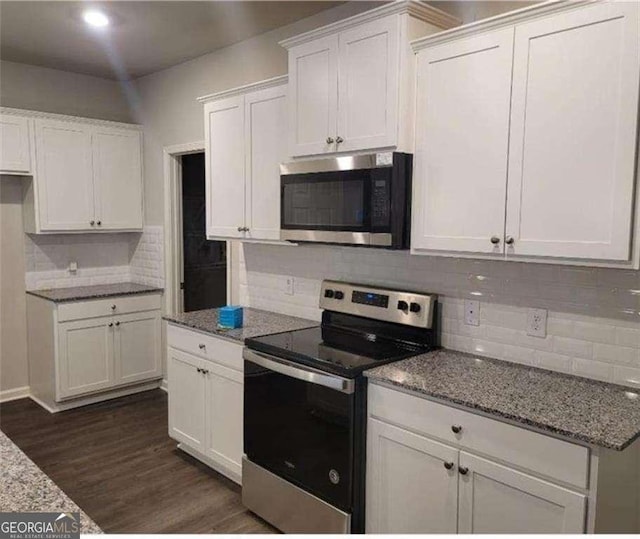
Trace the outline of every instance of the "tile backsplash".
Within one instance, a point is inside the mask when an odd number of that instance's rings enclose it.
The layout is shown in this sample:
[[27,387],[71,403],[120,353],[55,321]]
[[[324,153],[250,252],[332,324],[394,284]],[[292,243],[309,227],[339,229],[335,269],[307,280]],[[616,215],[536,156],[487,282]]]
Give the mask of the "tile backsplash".
[[[283,246],[244,244],[241,250],[239,276],[241,304],[319,320],[318,298],[322,279],[334,279],[438,293],[442,306],[442,344],[449,348],[640,388],[640,272],[636,271],[438,257],[412,256],[405,252],[322,246]],[[525,332],[528,308],[548,309],[547,334],[545,338],[530,336]],[[464,298],[481,301],[479,326],[465,325],[463,316]],[[286,279],[289,275],[294,278],[294,294],[287,294]]]
[[[25,284],[27,289],[39,289],[104,284],[131,281],[163,287],[163,250],[162,227],[145,227],[143,233],[25,235]],[[69,270],[70,262],[76,262],[78,268],[74,273]]]

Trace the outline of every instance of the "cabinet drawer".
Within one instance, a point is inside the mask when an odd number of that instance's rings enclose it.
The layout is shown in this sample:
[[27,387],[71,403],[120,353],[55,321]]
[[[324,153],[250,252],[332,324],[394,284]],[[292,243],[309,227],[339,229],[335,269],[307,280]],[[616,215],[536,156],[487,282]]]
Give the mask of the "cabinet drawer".
[[146,295],[124,296],[119,296],[93,300],[65,303],[58,305],[57,310],[59,322],[104,316],[115,315],[159,309],[161,308],[161,296],[158,294],[144,294]]
[[[368,408],[370,416],[385,420],[447,442],[533,471],[545,476],[582,488],[588,488],[588,476],[589,450],[584,447],[478,415],[377,385],[371,383],[368,394]],[[453,432],[452,426],[461,426],[459,434]]]
[[183,328],[169,323],[167,331],[167,344],[171,347],[217,363],[243,373],[242,344],[230,342],[224,339],[209,335],[196,331]]

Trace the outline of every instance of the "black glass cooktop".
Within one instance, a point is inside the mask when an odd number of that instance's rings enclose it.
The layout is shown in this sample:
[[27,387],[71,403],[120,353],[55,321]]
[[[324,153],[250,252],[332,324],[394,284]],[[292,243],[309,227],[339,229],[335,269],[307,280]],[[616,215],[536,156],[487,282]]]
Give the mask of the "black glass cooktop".
[[344,330],[337,328],[315,327],[248,339],[244,342],[247,347],[278,357],[308,365],[318,369],[351,378],[355,377],[364,370],[409,357],[428,351],[431,347],[424,345],[416,345],[382,337],[369,333],[361,333]]

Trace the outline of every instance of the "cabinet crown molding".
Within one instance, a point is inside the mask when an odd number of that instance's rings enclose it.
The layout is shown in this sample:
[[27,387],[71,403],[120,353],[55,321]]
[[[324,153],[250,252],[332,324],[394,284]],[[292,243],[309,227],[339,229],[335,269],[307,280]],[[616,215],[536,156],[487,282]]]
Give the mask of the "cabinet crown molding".
[[77,116],[67,115],[38,111],[5,107],[0,107],[0,114],[12,115],[30,118],[49,119],[59,121],[65,121],[77,123],[82,123],[99,126],[110,127],[140,131],[142,130],[142,125],[138,124],[129,123],[98,119]]
[[418,39],[411,42],[412,49],[416,52],[429,47],[461,38],[470,35],[496,30],[522,22],[530,21],[536,18],[543,17],[559,12],[584,7],[585,5],[597,3],[601,0],[549,0],[537,4],[464,25]]
[[245,94],[249,92],[257,91],[285,84],[288,82],[288,75],[283,75],[268,79],[222,91],[202,96],[197,98],[197,102],[204,103]]
[[279,42],[279,45],[287,49],[297,45],[329,35],[384,17],[397,14],[408,14],[420,20],[434,25],[443,29],[448,29],[460,26],[461,20],[443,11],[428,5],[418,0],[397,0],[382,6],[333,23],[292,37]]

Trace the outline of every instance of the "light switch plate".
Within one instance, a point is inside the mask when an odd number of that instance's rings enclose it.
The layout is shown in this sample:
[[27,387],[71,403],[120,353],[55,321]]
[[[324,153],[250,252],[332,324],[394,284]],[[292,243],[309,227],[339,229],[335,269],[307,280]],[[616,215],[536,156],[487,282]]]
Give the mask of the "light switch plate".
[[532,308],[528,310],[527,317],[527,335],[544,338],[546,335],[547,313],[547,309],[536,309]]
[[465,300],[464,307],[465,308],[464,319],[466,325],[479,326],[480,321],[479,320],[480,302],[476,300]]

